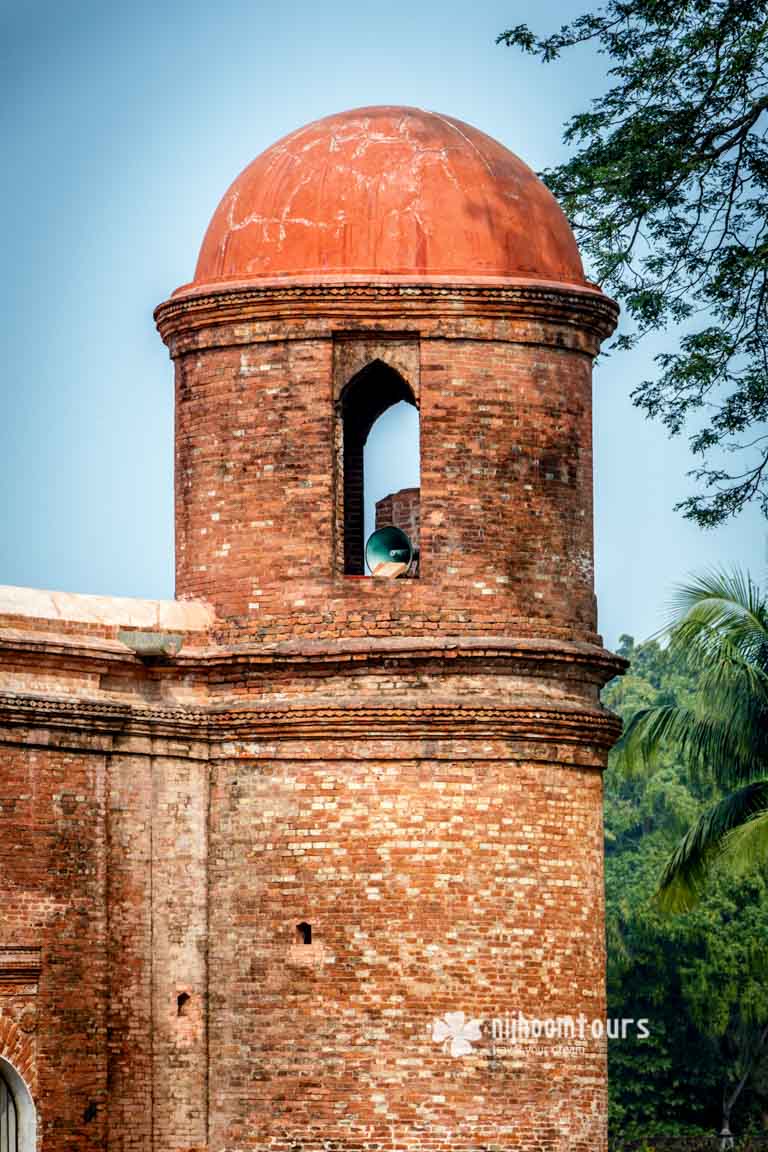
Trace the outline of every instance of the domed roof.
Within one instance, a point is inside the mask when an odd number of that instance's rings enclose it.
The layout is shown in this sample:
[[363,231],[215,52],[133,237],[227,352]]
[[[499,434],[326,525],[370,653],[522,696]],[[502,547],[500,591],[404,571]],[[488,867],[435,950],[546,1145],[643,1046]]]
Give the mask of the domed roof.
[[367,107],[326,117],[289,134],[258,156],[234,181],[215,212],[204,239],[197,264],[194,287],[217,281],[286,277],[336,278],[346,276],[448,278],[504,277],[584,284],[584,273],[576,243],[565,216],[548,189],[522,161],[491,137],[456,119],[413,107]]

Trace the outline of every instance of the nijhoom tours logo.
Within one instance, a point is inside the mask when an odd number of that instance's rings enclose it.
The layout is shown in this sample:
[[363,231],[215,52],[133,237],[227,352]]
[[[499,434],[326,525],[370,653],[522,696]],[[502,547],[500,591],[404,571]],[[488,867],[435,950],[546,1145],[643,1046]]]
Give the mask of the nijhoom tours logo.
[[512,1050],[520,1054],[528,1050],[554,1045],[553,1054],[565,1056],[581,1052],[588,1041],[624,1041],[634,1039],[642,1041],[650,1036],[649,1020],[645,1018],[590,1018],[582,1013],[545,1018],[529,1017],[520,1012],[483,1019],[466,1015],[464,1011],[453,1011],[433,1020],[429,1030],[434,1043],[440,1044],[442,1051],[454,1058],[471,1055],[486,1040],[492,1052],[498,1054],[505,1050]]

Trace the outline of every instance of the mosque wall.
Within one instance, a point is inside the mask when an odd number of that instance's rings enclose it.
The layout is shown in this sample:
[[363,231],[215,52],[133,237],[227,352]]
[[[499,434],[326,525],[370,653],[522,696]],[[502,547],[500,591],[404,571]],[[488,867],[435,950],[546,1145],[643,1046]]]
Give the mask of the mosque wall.
[[[604,1018],[602,911],[601,755],[597,750],[517,741],[416,739],[364,745],[321,740],[301,747],[290,742],[216,764],[212,773],[211,884],[211,1147],[323,1150],[374,1146],[403,1149],[507,1148],[592,1151],[604,1147],[605,1043],[592,1037],[528,1042],[493,1035],[493,1019]],[[464,1053],[452,1056],[449,1036],[435,1040],[435,1027],[460,1012],[480,1026]],[[296,932],[299,923],[312,926],[309,944]]]
[[101,753],[75,749],[40,729],[21,731],[0,729],[0,759],[3,783],[0,805],[0,1053],[24,1079],[38,1108],[38,1134],[45,1148],[60,1152],[75,1147],[81,1152],[103,1148],[107,1092],[107,990],[108,986],[106,892],[108,865],[105,758]]
[[[130,648],[151,638],[16,630],[13,643],[27,661],[1,683],[3,789],[0,819],[2,942],[0,949],[0,1055],[29,1076],[45,1151],[224,1152],[238,1148],[327,1149],[382,1143],[408,1150],[455,1148],[602,1149],[605,1113],[605,1044],[587,1035],[568,1045],[516,1044],[494,1034],[493,1020],[512,1016],[601,1018],[604,1012],[602,913],[601,772],[617,724],[598,708],[597,686],[615,665],[611,657],[584,645],[429,639],[309,641],[250,653],[211,644],[207,633],[186,632],[176,655],[138,657]],[[468,1051],[454,1057],[451,1030],[460,1011],[477,1024]]]

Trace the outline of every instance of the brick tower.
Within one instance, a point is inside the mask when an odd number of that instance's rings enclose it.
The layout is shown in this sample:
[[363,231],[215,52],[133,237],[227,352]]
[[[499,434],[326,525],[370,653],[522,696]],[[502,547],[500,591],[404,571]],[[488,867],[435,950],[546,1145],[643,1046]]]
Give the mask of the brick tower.
[[[226,192],[204,239],[194,280],[157,308],[157,324],[176,366],[176,602],[113,601],[0,588],[0,735],[9,808],[0,804],[3,945],[0,949],[0,1105],[19,1127],[18,1152],[34,1152],[35,1130],[45,1152],[350,1152],[365,1148],[391,1152],[605,1152],[606,1083],[601,775],[618,723],[599,706],[599,687],[621,667],[596,634],[592,549],[591,368],[596,351],[615,324],[617,307],[586,280],[572,233],[558,206],[530,169],[499,144],[465,123],[416,109],[378,107],[333,116],[292,133],[258,157]],[[376,419],[401,400],[419,409],[421,490],[407,496],[418,520],[419,567],[411,579],[366,576],[363,548],[365,445]],[[519,1021],[576,1021],[574,1035],[509,1035]]]
[[[549,192],[514,155],[464,122],[409,108],[367,108],[310,124],[267,150],[230,186],[204,238],[194,281],[158,309],[157,322],[177,367],[177,595],[212,602],[217,614],[216,640],[237,650],[237,665],[219,673],[220,700],[242,700],[242,736],[211,774],[209,1018],[212,1147],[565,1148],[595,1150],[605,1141],[605,1052],[589,1039],[572,1055],[491,1053],[490,1024],[469,1056],[451,1058],[432,1037],[433,1022],[451,1011],[486,1020],[519,1011],[536,1018],[604,1014],[601,771],[617,727],[598,705],[598,688],[617,668],[596,637],[592,555],[591,366],[600,341],[615,325],[616,307],[586,281],[571,230]],[[362,447],[375,418],[403,398],[419,408],[421,441],[420,578],[382,581],[362,575]]]

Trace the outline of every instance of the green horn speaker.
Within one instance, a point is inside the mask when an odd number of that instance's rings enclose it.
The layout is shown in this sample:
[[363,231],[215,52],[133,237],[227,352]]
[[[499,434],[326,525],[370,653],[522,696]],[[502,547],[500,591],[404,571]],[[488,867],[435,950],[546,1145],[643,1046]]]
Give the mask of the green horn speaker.
[[371,573],[380,563],[402,563],[410,567],[414,552],[412,542],[406,533],[394,526],[388,526],[379,529],[370,535],[366,545],[365,554],[366,563]]

